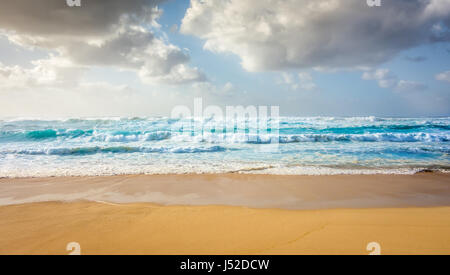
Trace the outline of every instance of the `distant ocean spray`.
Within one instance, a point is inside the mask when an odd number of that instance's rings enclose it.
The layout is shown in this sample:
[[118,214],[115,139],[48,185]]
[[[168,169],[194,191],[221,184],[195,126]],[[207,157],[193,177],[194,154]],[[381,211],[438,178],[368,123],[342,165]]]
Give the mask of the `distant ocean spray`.
[[[336,117],[284,117],[279,120],[277,133],[258,133],[248,125],[225,132],[202,128],[187,134],[174,127],[180,120],[160,117],[147,118],[102,118],[46,120],[15,118],[0,120],[0,177],[78,176],[85,175],[196,173],[226,173],[230,172],[272,174],[314,175],[329,174],[410,174],[426,169],[446,172],[450,170],[450,118],[393,118],[359,117],[340,118]],[[264,150],[275,139],[279,143],[276,150]],[[224,122],[207,121],[210,125],[219,124]]]

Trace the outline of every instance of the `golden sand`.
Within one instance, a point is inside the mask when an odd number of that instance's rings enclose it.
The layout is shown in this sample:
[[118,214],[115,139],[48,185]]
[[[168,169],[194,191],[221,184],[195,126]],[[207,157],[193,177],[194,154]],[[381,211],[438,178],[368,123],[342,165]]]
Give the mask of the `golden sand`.
[[427,208],[379,209],[345,209],[312,211],[306,210],[253,209],[240,207],[218,206],[161,206],[146,204],[135,204],[113,205],[101,203],[85,202],[62,203],[58,202],[50,202],[0,207],[0,254],[67,254],[66,245],[71,242],[79,242],[82,254],[368,254],[367,243],[376,242],[380,244],[382,254],[450,254],[450,207]]

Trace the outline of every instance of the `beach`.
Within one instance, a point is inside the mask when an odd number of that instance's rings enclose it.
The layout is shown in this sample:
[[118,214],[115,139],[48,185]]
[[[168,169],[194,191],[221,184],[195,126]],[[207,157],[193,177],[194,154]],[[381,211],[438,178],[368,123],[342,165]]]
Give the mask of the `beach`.
[[243,174],[137,175],[102,177],[0,178],[0,254],[67,254],[66,245],[71,242],[79,242],[82,254],[361,254],[368,254],[367,245],[372,242],[379,243],[382,254],[450,254],[450,176],[445,173],[421,173],[414,175],[363,175],[301,176],[251,175]]
[[347,255],[450,254],[450,5],[450,0],[411,0],[407,1],[355,0],[249,1],[189,0],[181,1],[158,0],[98,1],[78,0],[2,1],[0,12],[0,255],[131,255],[182,255],[178,257],[153,257],[144,261],[149,270],[204,271],[266,271],[278,272],[281,268],[304,269],[296,256],[274,261],[268,255]]

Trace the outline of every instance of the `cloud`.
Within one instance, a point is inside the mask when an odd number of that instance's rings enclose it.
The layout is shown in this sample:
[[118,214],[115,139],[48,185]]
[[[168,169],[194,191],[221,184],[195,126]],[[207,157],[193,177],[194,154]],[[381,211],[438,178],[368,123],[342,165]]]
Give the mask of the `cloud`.
[[86,70],[84,67],[75,66],[66,60],[64,60],[53,56],[47,59],[32,61],[33,68],[24,68],[20,66],[5,66],[0,63],[0,86],[3,90],[8,89],[16,90],[19,89],[28,89],[44,87],[48,87],[50,86],[55,88],[72,87],[78,85]]
[[433,30],[433,26],[440,26],[447,30],[450,25],[450,0],[407,0],[385,1],[381,7],[369,8],[365,1],[357,0],[287,0],[274,2],[269,0],[191,0],[191,5],[184,16],[180,29],[182,33],[197,36],[205,41],[204,48],[217,53],[230,52],[239,56],[245,69],[249,71],[283,70],[293,68],[324,68],[337,69],[365,66],[373,67],[389,60],[403,50],[423,44],[450,40],[442,31]]
[[278,80],[279,85],[280,84],[289,86],[292,90],[305,90],[310,91],[314,90],[318,87],[317,86],[314,82],[311,75],[309,73],[305,72],[301,72],[297,74],[287,73],[285,72],[281,74],[281,79]]
[[427,59],[426,57],[422,56],[406,56],[405,59],[412,62],[416,63],[420,63],[426,61]]
[[173,33],[177,33],[178,31],[178,25],[177,24],[173,24],[170,28],[170,32]]
[[427,89],[427,86],[424,84],[419,82],[411,81],[401,80],[397,83],[396,90],[401,91],[406,91],[404,92],[413,91],[422,91]]
[[23,47],[31,48],[37,47],[49,50],[56,53],[60,61],[82,67],[110,67],[122,70],[129,70],[137,72],[142,78],[143,82],[153,84],[180,84],[188,82],[202,81],[206,79],[205,75],[197,69],[189,66],[189,55],[176,46],[167,42],[165,38],[156,37],[153,30],[159,28],[157,21],[162,12],[155,6],[163,1],[151,0],[138,0],[82,1],[82,6],[78,8],[69,8],[63,0],[19,0],[3,3],[0,12],[0,30],[12,42]]
[[126,19],[135,25],[144,24],[157,24],[155,20],[160,13],[155,9],[156,5],[164,1],[152,0],[110,0],[106,1],[102,0],[83,0],[81,8],[74,8],[68,7],[65,0],[17,0],[15,1],[5,1],[2,5],[0,12],[0,26],[3,28],[13,30],[21,34],[27,34],[35,36],[56,37],[69,37],[73,36],[92,37],[104,36],[114,31],[119,24],[120,26],[120,21]]
[[436,80],[450,82],[450,71],[446,71],[441,73],[435,76]]
[[136,91],[127,85],[116,85],[101,81],[88,81],[85,77],[87,71],[85,67],[77,66],[60,57],[50,56],[49,58],[32,61],[32,68],[17,66],[6,66],[0,63],[0,109],[2,115],[11,116],[39,116],[43,115],[60,116],[77,116],[82,113],[86,115],[107,113],[126,108],[124,102],[128,102],[129,99]]
[[378,81],[378,85],[382,88],[391,88],[396,86],[398,82],[398,80],[396,76],[388,69],[379,69],[374,71],[364,72],[362,78],[365,80],[374,80]]
[[387,88],[392,89],[396,91],[402,92],[415,91],[422,91],[428,88],[425,84],[419,82],[403,80],[399,80],[397,76],[388,69],[378,69],[376,70],[368,71],[363,73],[362,79],[367,80],[376,80],[381,88]]
[[214,96],[225,97],[230,97],[235,96],[238,92],[235,86],[230,82],[225,83],[223,86],[218,86],[213,84],[209,82],[204,82],[202,83],[194,83],[192,86],[194,92],[198,95],[204,95],[206,94]]

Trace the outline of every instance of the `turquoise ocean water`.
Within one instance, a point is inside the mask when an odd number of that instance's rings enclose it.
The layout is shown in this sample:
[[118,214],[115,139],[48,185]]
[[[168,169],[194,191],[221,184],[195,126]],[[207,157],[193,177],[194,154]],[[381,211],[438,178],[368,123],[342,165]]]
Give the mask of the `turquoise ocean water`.
[[[0,120],[0,177],[107,175],[125,174],[214,173],[236,172],[247,173],[315,175],[324,174],[409,174],[428,169],[446,172],[450,169],[450,118],[424,118],[330,117],[280,117],[278,131],[259,132],[246,124],[232,126],[230,131],[223,132],[220,127],[205,127],[204,121],[197,123],[195,130],[183,128],[180,120],[161,117],[144,118],[117,118],[61,119],[55,120],[12,118]],[[210,120],[208,125],[219,125],[224,122]]]

